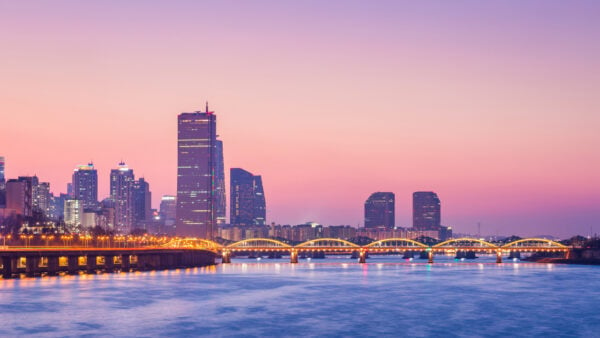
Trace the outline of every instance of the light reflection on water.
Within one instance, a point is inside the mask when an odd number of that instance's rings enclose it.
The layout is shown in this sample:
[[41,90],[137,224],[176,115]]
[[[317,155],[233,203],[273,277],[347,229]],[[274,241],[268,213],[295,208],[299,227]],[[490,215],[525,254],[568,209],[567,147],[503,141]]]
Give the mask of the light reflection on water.
[[5,325],[0,326],[0,336],[70,336],[93,335],[126,336],[401,336],[596,336],[600,325],[600,267],[512,262],[496,265],[493,257],[485,257],[472,261],[460,261],[436,256],[436,264],[430,265],[424,260],[407,261],[396,257],[371,257],[368,264],[357,264],[354,260],[338,258],[303,260],[298,265],[289,264],[286,259],[264,260],[234,259],[232,264],[190,269],[163,271],[0,280],[0,317]]

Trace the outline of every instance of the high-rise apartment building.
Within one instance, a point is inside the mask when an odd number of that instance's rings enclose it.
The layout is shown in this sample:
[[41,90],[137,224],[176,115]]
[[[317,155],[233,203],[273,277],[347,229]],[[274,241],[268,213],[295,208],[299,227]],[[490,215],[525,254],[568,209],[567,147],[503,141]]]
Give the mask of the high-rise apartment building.
[[152,217],[151,202],[151,194],[148,182],[146,182],[144,178],[140,178],[140,179],[134,182],[132,188],[132,203],[133,223],[136,228],[140,228],[145,226],[145,223],[151,221]]
[[224,167],[223,144],[222,140],[216,140],[215,155],[215,215],[217,224],[226,224],[226,199],[225,180]]
[[75,231],[82,226],[83,214],[83,205],[80,200],[69,198],[64,201],[64,219],[65,225],[67,225],[71,231]]
[[128,233],[132,230],[133,220],[132,195],[133,185],[135,180],[133,170],[128,167],[124,162],[120,162],[118,169],[111,169],[110,180],[110,198],[114,201],[115,213],[115,226],[117,231],[123,233]]
[[440,200],[435,192],[413,192],[413,227],[417,230],[428,230],[439,231],[441,226],[441,207]]
[[214,237],[216,228],[215,199],[215,170],[216,136],[216,115],[208,109],[208,104],[205,112],[182,113],[178,115],[178,166],[177,189],[176,234],[180,236],[191,236],[209,239]]
[[20,177],[17,179],[11,179],[6,182],[6,209],[9,209],[20,215],[27,217],[32,216],[32,177]]
[[89,163],[86,165],[79,165],[74,171],[72,177],[72,189],[74,198],[80,200],[84,209],[98,209],[98,176],[97,171],[94,167],[93,163]]
[[390,229],[395,228],[395,195],[391,192],[375,192],[369,196],[369,198],[365,201],[364,210],[364,224],[365,228],[373,228],[384,227]]
[[34,184],[32,187],[32,204],[33,208],[42,213],[45,217],[52,218],[52,201],[53,197],[50,191],[50,182],[39,182],[37,178],[34,175]]
[[239,168],[230,168],[230,224],[235,225],[244,226],[265,225],[266,221],[266,205],[261,176],[256,176],[246,170]]

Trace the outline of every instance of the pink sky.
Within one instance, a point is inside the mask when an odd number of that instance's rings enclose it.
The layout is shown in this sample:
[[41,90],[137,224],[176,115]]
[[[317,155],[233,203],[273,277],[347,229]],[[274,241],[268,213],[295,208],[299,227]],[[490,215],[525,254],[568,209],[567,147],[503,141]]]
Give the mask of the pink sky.
[[240,167],[263,176],[269,221],[295,224],[313,220],[325,224],[363,224],[363,201],[374,191],[395,191],[397,225],[411,226],[411,193],[420,190],[436,190],[442,201],[442,222],[460,232],[475,232],[480,221],[483,233],[568,235],[600,232],[600,132],[600,26],[597,2],[523,1],[435,3],[304,1],[127,2],[42,1],[29,3],[0,1],[0,156],[6,156],[8,177],[36,174],[44,181],[50,181],[54,193],[64,192],[74,166],[93,160],[99,170],[101,198],[108,194],[108,173],[122,159],[150,182],[155,208],[162,194],[174,194],[176,178],[176,114],[201,109],[207,99],[218,116],[218,132],[224,142],[226,168]]

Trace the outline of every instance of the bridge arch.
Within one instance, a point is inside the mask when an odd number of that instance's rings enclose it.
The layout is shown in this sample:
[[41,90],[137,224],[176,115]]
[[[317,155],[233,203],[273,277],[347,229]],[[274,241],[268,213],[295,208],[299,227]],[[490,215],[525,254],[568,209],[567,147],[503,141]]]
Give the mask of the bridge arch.
[[[472,238],[468,238],[464,237],[462,238],[450,239],[432,246],[433,249],[440,248],[438,249],[447,248],[466,248],[464,247],[473,248],[496,249],[498,249],[498,246],[486,241],[478,239]],[[478,245],[473,245],[471,244],[480,244]]]
[[245,239],[231,244],[226,246],[227,249],[246,249],[250,250],[254,248],[269,248],[278,249],[287,248],[291,248],[292,246],[286,243],[277,240],[266,238],[253,238],[249,239]]
[[568,250],[568,247],[562,244],[552,240],[541,238],[526,238],[511,242],[506,244],[500,248],[508,250],[515,249],[555,249]]
[[172,248],[186,248],[201,249],[208,250],[214,252],[219,252],[223,246],[213,241],[205,239],[191,238],[176,238],[162,245],[163,247]]
[[361,247],[356,244],[342,239],[332,238],[319,238],[317,239],[309,240],[305,242],[299,244],[294,247],[297,248],[312,248],[316,247],[321,248],[349,248],[356,249]]
[[[384,239],[373,242],[365,246],[367,248],[387,248],[400,247],[404,248],[409,247],[413,247],[416,249],[425,248],[429,247],[427,245],[417,241],[411,239],[405,238],[387,238],[389,239]],[[404,243],[408,245],[393,245],[399,243]]]

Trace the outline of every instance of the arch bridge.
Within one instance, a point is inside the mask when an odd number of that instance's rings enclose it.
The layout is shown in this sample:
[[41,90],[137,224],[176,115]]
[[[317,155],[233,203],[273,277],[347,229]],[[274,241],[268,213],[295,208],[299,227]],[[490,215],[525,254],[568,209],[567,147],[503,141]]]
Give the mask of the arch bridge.
[[259,252],[282,252],[289,253],[291,263],[298,263],[298,253],[316,252],[335,253],[359,253],[359,262],[366,263],[367,253],[381,253],[415,251],[424,251],[428,253],[429,263],[433,263],[434,254],[449,254],[464,251],[491,254],[496,254],[497,263],[501,263],[503,255],[513,252],[562,252],[568,256],[569,250],[567,246],[551,240],[539,238],[532,238],[520,239],[500,246],[480,239],[466,238],[451,239],[431,246],[408,238],[393,238],[378,240],[368,244],[361,246],[346,240],[334,238],[320,238],[307,241],[294,246],[277,240],[266,238],[255,238],[242,240],[225,246],[206,240],[191,239],[178,241],[179,245],[196,245],[208,250],[218,250],[222,255],[224,263],[231,263],[231,253],[248,251]]

